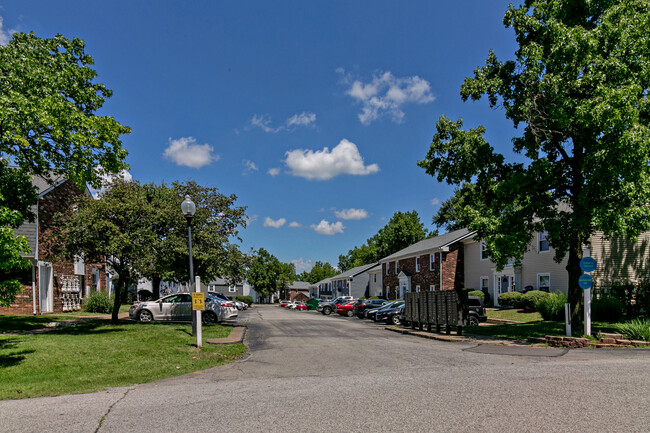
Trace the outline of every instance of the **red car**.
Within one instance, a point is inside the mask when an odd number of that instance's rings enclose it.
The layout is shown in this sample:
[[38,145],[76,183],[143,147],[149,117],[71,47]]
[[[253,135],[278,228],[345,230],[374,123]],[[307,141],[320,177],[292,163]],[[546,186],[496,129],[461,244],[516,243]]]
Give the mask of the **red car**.
[[296,310],[307,310],[307,305],[303,303],[300,303],[296,305]]
[[347,303],[338,305],[336,312],[341,315],[347,316],[348,317],[352,317],[353,315],[353,308],[356,301],[352,301]]
[[280,307],[286,307],[286,305],[291,301],[286,300],[282,300],[280,303]]

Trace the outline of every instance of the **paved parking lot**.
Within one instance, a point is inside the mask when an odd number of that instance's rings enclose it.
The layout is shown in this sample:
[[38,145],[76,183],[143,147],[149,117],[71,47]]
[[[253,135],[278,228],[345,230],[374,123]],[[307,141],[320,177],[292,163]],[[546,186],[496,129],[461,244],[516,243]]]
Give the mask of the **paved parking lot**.
[[538,432],[593,431],[600,432],[627,432],[650,431],[650,350],[572,350],[557,356],[518,354],[494,346],[487,348],[471,343],[448,343],[389,332],[383,326],[353,318],[325,316],[314,312],[289,311],[274,305],[262,305],[241,313],[239,321],[249,327],[246,338],[251,352],[245,359],[223,367],[158,382],[87,395],[0,402],[0,424],[4,431],[60,432],[64,431],[117,432],[136,430],[140,432],[248,432],[361,431]]

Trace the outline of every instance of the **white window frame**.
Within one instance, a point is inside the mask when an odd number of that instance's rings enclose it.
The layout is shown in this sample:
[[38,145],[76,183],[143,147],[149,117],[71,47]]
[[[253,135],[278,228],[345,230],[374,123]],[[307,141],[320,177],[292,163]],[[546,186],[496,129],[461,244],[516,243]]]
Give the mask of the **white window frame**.
[[435,253],[431,253],[430,256],[430,271],[434,271],[435,269]]
[[420,257],[416,257],[416,272],[420,273]]
[[396,260],[395,263],[395,275],[398,275],[398,260]]
[[389,275],[390,267],[390,262],[387,262],[386,265],[385,275]]
[[374,281],[372,282],[376,283],[377,281],[377,274],[373,274]]
[[237,290],[236,286],[232,285],[228,287],[229,294],[230,293],[236,293],[237,291]]
[[[538,253],[546,253],[550,251],[550,245],[548,241],[548,234],[547,230],[542,232],[538,232],[537,237],[537,247]],[[542,235],[543,234],[545,234],[546,239],[545,240],[547,244],[547,249],[543,250],[541,249]]]
[[415,291],[418,292],[420,292],[420,286],[418,285],[416,285]]
[[430,285],[429,287],[429,291],[435,291],[435,285]]
[[551,277],[549,272],[544,272],[546,273],[537,273],[537,290],[541,290],[540,281],[540,277],[548,277],[548,286],[547,286],[550,293],[551,283]]
[[[481,241],[479,245],[480,245],[479,252],[481,261],[489,260],[489,254],[487,246],[487,244],[485,241]],[[484,252],[487,253],[485,258],[483,255]]]

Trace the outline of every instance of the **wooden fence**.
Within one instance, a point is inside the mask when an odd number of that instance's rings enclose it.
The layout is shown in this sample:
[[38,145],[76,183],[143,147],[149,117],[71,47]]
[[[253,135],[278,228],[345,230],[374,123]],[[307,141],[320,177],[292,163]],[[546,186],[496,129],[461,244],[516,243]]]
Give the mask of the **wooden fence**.
[[405,305],[404,312],[406,321],[410,322],[411,328],[415,329],[418,326],[421,331],[426,326],[430,333],[435,326],[435,332],[440,333],[442,326],[445,326],[447,334],[450,334],[450,328],[453,326],[457,328],[458,335],[462,335],[462,327],[467,326],[468,314],[467,291],[446,290],[442,291],[414,292],[405,294]]

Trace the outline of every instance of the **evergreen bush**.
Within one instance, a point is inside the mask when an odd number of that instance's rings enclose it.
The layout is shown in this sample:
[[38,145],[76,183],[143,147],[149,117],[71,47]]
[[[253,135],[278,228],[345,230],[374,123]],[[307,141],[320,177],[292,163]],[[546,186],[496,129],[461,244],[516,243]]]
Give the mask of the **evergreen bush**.
[[547,298],[550,294],[546,292],[535,290],[526,293],[522,295],[521,300],[521,306],[524,310],[524,312],[535,312],[539,310],[538,304],[542,300]]
[[89,312],[96,313],[109,314],[112,312],[113,302],[113,297],[109,296],[107,292],[100,291],[91,293],[88,297],[84,299],[83,303],[83,307],[84,311]]
[[498,295],[498,301],[499,305],[507,307],[521,308],[521,301],[522,293],[518,292],[508,292]]
[[614,322],[618,322],[622,317],[625,306],[619,299],[612,296],[605,296],[598,299],[594,299],[592,302],[592,316],[594,321]]
[[485,302],[485,296],[483,292],[479,290],[473,290],[468,293],[468,296],[475,296],[480,298],[482,302]]
[[559,292],[555,292],[546,297],[541,299],[537,305],[539,312],[544,320],[555,321],[564,321],[564,305],[569,301],[565,294]]
[[250,306],[251,305],[252,305],[254,301],[252,297],[250,296],[238,296],[234,299],[237,301],[245,303]]

